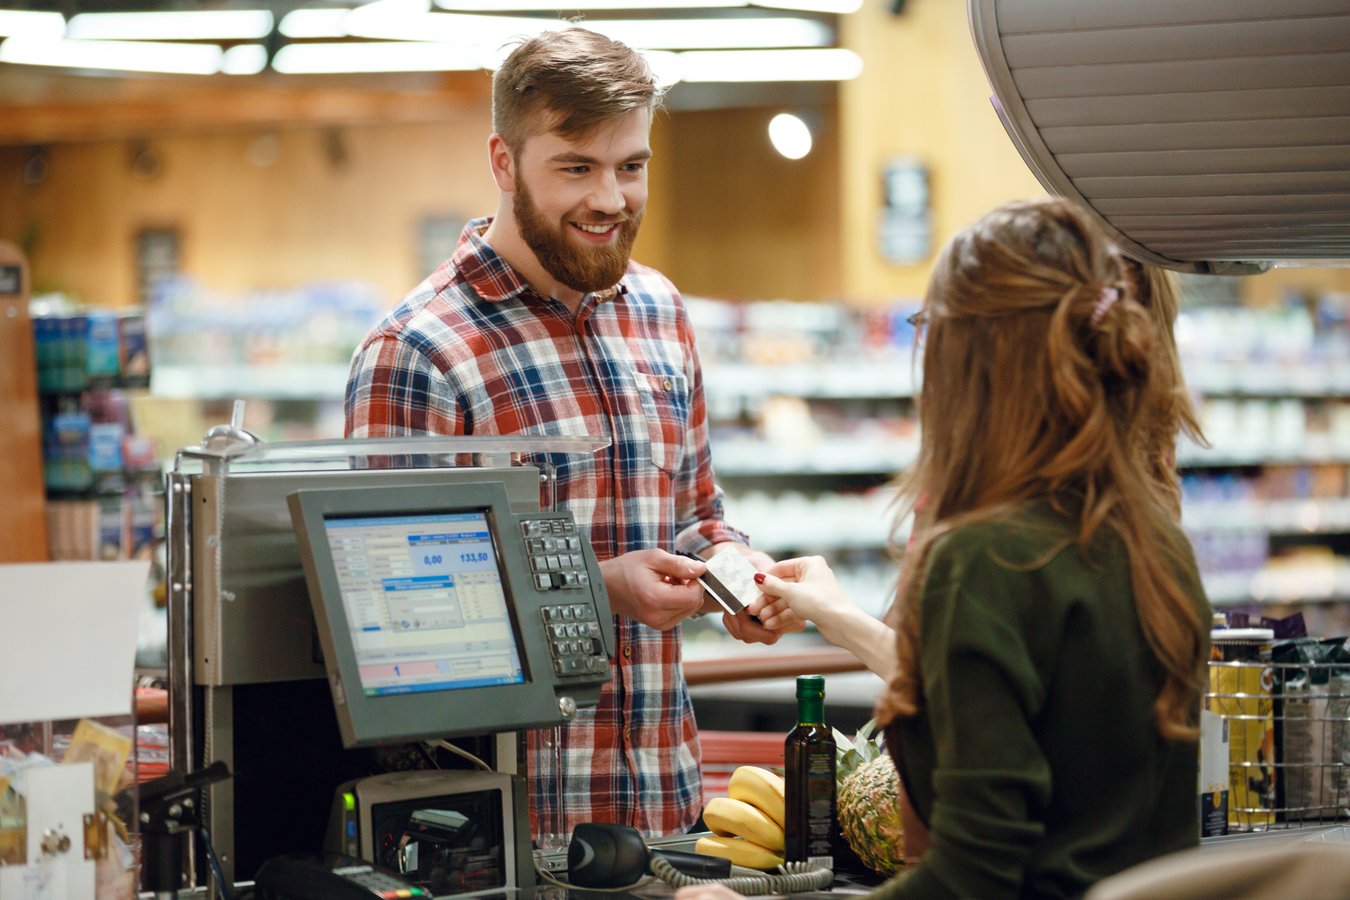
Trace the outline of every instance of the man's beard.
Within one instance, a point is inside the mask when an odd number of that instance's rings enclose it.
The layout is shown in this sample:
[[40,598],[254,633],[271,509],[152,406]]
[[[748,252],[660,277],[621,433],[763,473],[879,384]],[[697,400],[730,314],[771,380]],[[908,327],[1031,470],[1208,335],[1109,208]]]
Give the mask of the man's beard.
[[[570,227],[567,222],[551,223],[538,211],[523,180],[519,178],[513,200],[513,211],[521,236],[547,272],[560,283],[573,290],[588,293],[613,287],[626,271],[643,213],[623,213],[616,239],[610,244],[580,247],[568,238],[564,230]],[[584,224],[603,224],[605,216],[597,222],[580,221]]]

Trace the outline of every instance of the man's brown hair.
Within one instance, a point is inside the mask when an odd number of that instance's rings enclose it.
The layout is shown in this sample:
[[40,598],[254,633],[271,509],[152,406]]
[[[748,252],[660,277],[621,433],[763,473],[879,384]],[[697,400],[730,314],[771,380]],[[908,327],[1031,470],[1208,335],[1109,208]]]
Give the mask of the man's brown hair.
[[654,110],[660,105],[661,92],[646,60],[630,47],[594,32],[576,27],[542,33],[516,47],[495,74],[493,84],[493,128],[516,153],[529,136],[551,131],[570,139],[590,135],[601,125],[636,109]]

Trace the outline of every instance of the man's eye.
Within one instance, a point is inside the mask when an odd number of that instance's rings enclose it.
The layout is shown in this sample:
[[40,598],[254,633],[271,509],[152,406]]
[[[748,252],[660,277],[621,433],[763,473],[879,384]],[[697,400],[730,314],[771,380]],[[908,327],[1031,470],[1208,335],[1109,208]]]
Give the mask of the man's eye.
[[636,162],[632,163],[628,163],[623,167],[626,172],[637,173],[645,169],[646,164],[642,162]]
[[564,172],[571,174],[584,174],[589,170],[587,166],[580,165],[578,166],[565,167]]

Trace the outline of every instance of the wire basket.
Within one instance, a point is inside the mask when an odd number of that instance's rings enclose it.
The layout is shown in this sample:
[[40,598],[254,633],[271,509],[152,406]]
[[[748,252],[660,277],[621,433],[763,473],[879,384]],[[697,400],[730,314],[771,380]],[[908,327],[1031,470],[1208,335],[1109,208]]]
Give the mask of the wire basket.
[[1204,707],[1224,720],[1229,754],[1228,831],[1239,833],[1335,824],[1350,819],[1350,663],[1240,661],[1211,661]]

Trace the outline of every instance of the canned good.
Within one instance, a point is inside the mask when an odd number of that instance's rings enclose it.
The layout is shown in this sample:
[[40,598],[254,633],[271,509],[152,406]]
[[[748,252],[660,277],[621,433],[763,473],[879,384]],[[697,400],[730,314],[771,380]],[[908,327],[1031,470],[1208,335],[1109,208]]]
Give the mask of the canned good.
[[1229,779],[1228,818],[1230,831],[1261,831],[1273,824],[1276,800],[1275,745],[1271,649],[1274,635],[1272,629],[1245,628],[1241,629],[1215,629],[1211,634],[1208,709],[1227,720],[1229,736]]

